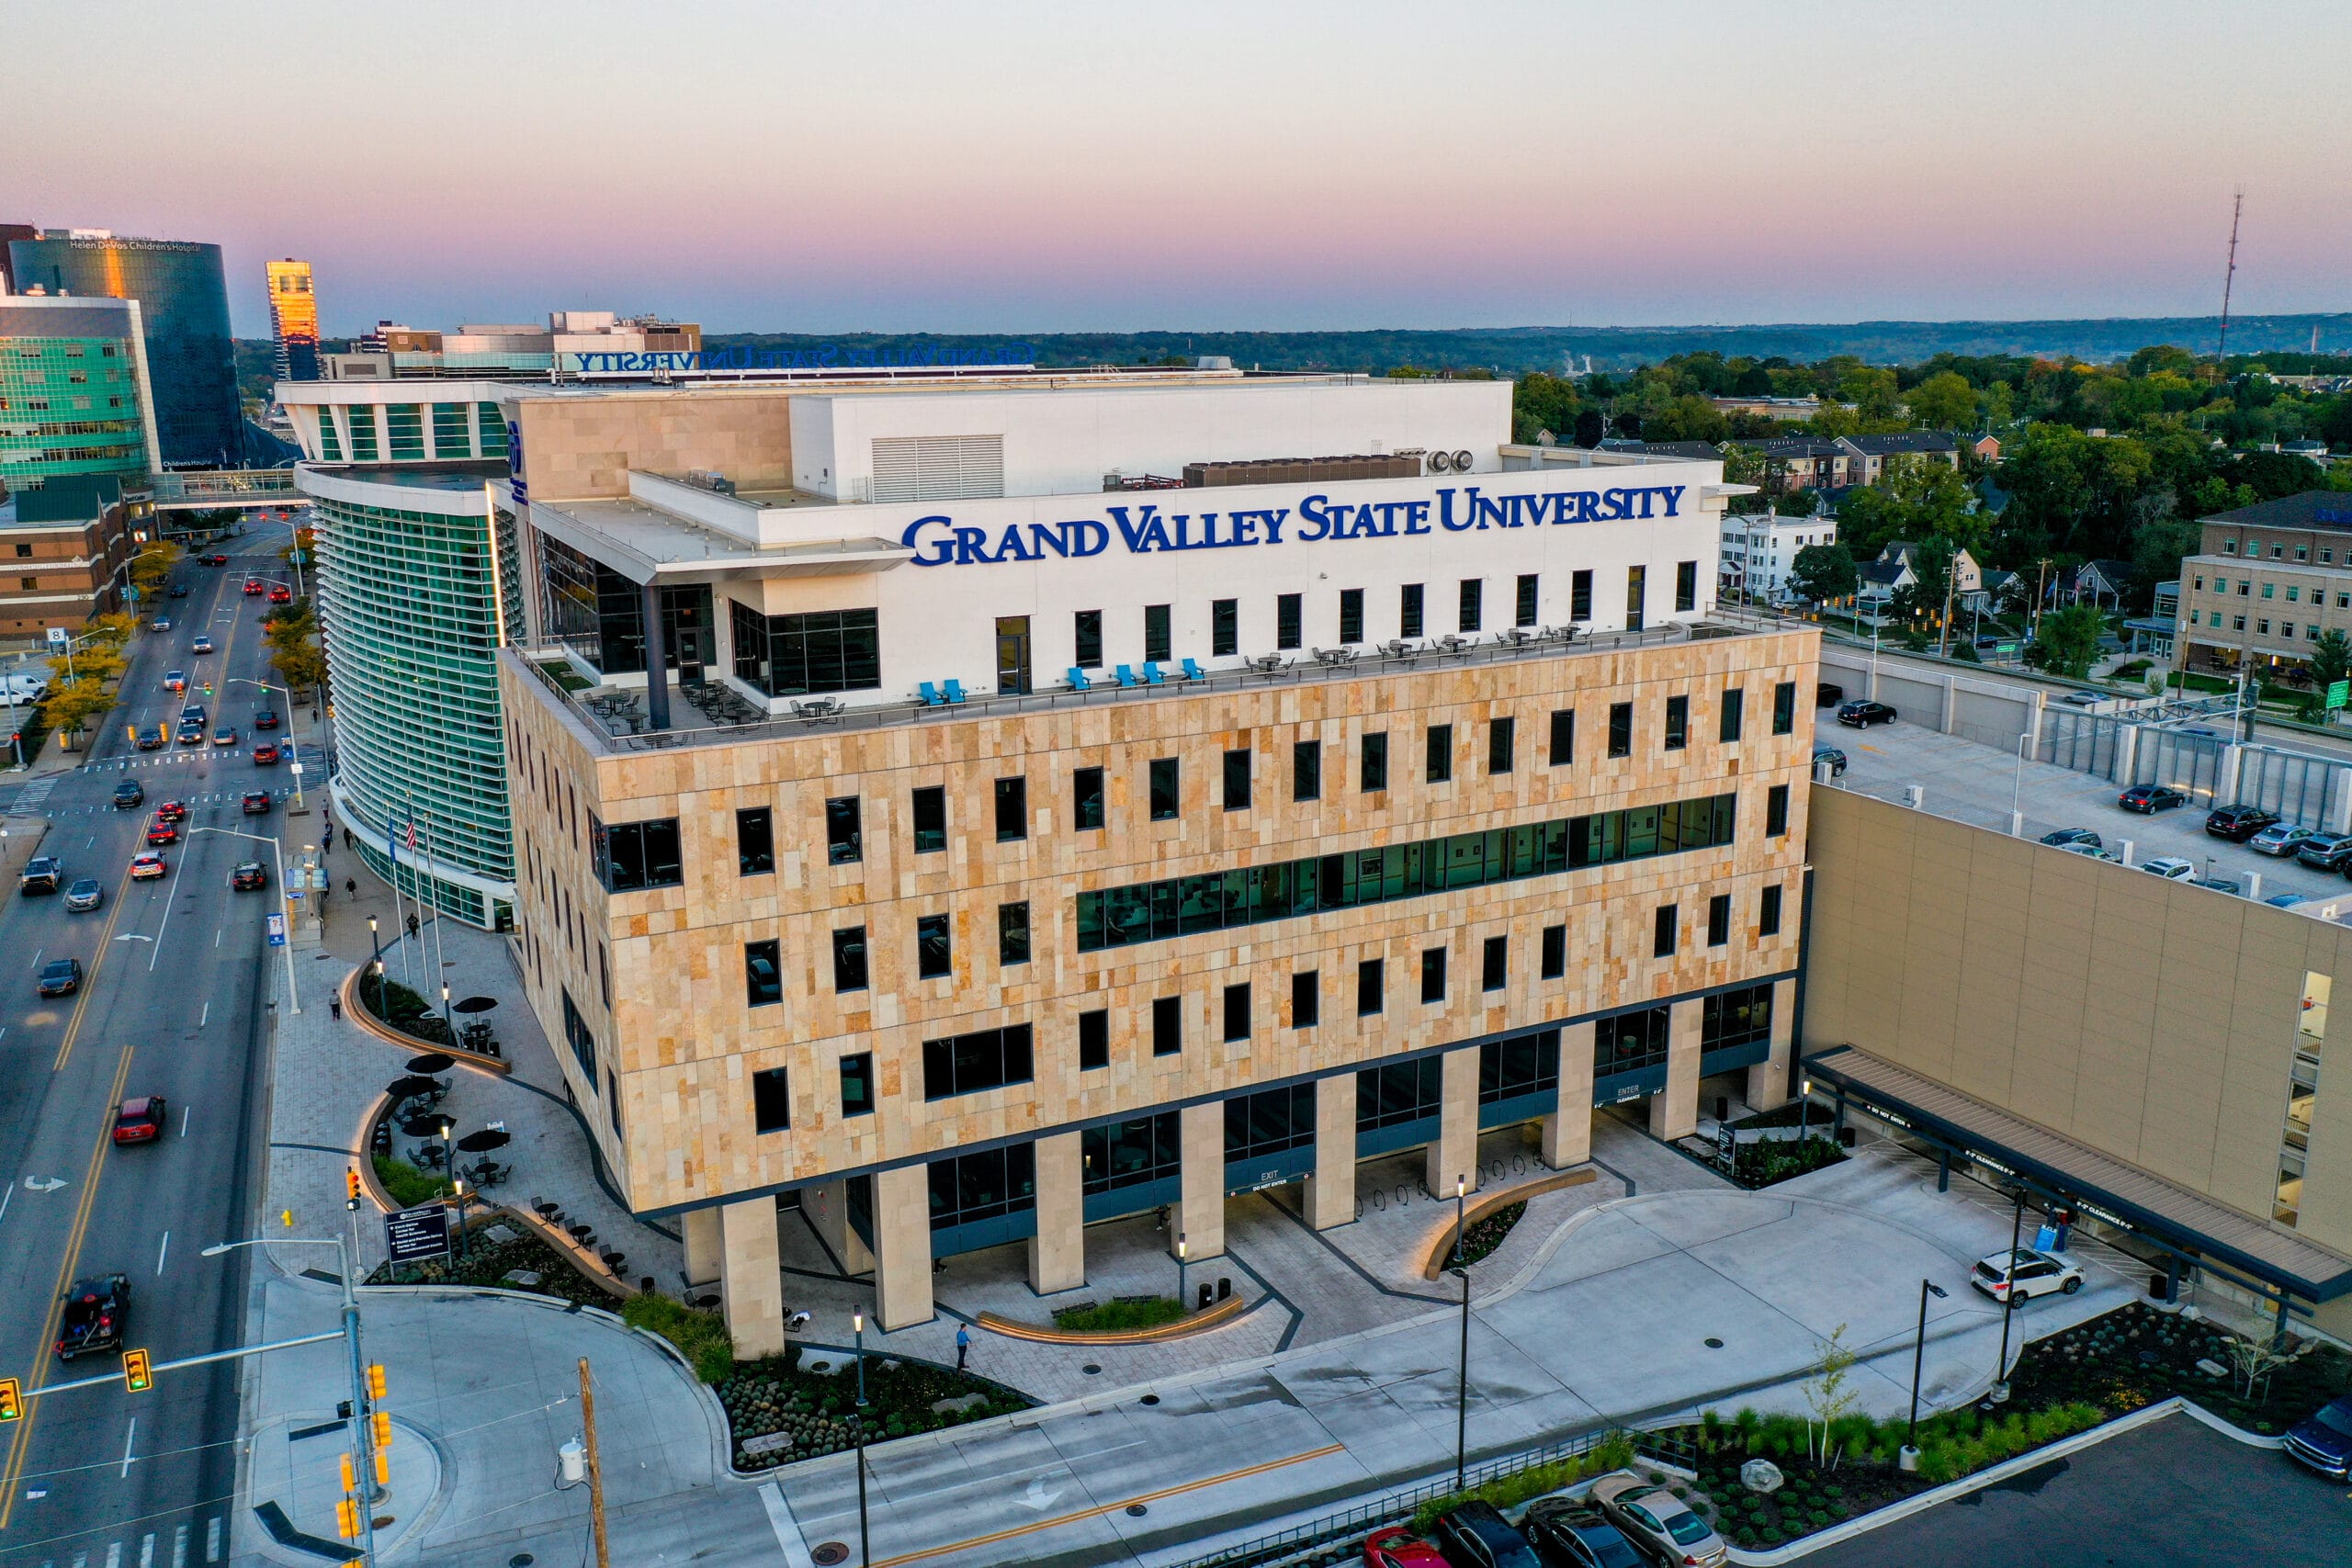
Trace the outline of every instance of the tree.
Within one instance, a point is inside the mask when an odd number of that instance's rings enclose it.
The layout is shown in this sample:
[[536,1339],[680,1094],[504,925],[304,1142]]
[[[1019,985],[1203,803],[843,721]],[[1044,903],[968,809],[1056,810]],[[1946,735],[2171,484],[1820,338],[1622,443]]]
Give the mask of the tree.
[[1792,591],[1805,599],[1823,604],[1852,597],[1859,588],[1859,573],[1854,558],[1848,546],[1835,543],[1805,547],[1795,553],[1787,581]]
[[1965,378],[1947,369],[1928,378],[1903,396],[1915,422],[1933,429],[1959,431],[1973,427],[1977,412],[1977,393]]
[[2099,638],[2104,630],[2104,615],[2093,605],[2080,604],[2052,611],[2041,616],[2035,646],[2042,654],[2044,667],[2070,679],[2084,680],[2098,654]]

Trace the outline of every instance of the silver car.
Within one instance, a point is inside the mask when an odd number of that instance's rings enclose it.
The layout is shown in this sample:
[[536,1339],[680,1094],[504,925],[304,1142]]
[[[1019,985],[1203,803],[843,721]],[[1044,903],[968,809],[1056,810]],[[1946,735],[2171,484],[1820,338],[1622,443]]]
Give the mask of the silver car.
[[1618,1472],[1596,1481],[1590,1494],[1606,1518],[1628,1537],[1636,1547],[1666,1564],[1693,1568],[1717,1568],[1728,1561],[1728,1544],[1699,1516],[1665,1486],[1649,1483],[1629,1472]]

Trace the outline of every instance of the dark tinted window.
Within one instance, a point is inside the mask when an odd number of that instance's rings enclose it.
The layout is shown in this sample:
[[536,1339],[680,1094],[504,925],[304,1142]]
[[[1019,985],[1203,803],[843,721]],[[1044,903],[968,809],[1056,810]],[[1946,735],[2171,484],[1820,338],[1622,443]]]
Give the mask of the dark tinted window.
[[786,1067],[777,1067],[753,1072],[752,1077],[755,1130],[761,1134],[788,1130],[791,1124],[788,1084]]
[[767,807],[740,810],[736,813],[739,855],[739,874],[746,876],[771,874],[774,870],[772,812]]
[[748,1004],[754,1007],[778,1003],[783,999],[780,969],[780,943],[775,940],[748,942],[745,946],[745,959]]
[[911,796],[912,825],[915,853],[943,852],[946,847],[946,809],[944,787],[927,787],[914,790]]
[[1001,842],[1026,840],[1028,829],[1024,777],[1016,776],[996,780],[994,786],[994,809],[996,838]]
[[825,807],[829,864],[856,863],[862,859],[861,807],[857,796],[829,798]]
[[1084,767],[1073,771],[1073,818],[1075,830],[1099,830],[1105,827],[1105,809],[1102,769],[1099,767]]
[[1150,819],[1156,821],[1172,819],[1180,814],[1179,761],[1174,758],[1153,759],[1148,765],[1148,793]]

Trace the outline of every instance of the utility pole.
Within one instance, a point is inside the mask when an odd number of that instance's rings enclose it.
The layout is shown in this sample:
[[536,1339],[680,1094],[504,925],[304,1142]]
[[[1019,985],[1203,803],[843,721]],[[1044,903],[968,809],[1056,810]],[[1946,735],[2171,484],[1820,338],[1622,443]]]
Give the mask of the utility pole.
[[2224,291],[2216,351],[2217,362],[2224,358],[2234,271],[2234,254],[2237,246],[2244,196],[2241,190],[2233,194],[2233,221],[2228,251]]
[[589,1360],[583,1357],[578,1360],[578,1374],[582,1401],[594,1554],[596,1568],[609,1568],[608,1542],[598,1442],[595,1425],[593,1386]]

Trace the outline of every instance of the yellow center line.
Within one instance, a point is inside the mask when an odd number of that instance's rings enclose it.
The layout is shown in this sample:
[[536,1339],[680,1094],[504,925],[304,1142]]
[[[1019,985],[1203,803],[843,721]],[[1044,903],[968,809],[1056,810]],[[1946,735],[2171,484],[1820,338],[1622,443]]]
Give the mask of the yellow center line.
[[[1332,1443],[1321,1448],[1091,1507],[981,1536],[876,1561],[871,1568],[890,1568],[956,1551],[982,1547],[1218,1484],[1252,1476],[1344,1451],[1345,1444]],[[5,1515],[0,1515],[0,1524],[5,1524]]]
[[[40,1337],[34,1348],[29,1385],[34,1391],[43,1387],[51,1372],[52,1346],[66,1295],[74,1282],[111,1136],[112,1111],[119,1105],[127,1081],[135,1047],[125,1045],[107,1100],[107,1114],[91,1154],[83,1188]],[[24,1415],[15,1423],[4,1473],[0,1473],[0,1532],[8,1528],[22,1473],[29,1456],[31,1434],[40,1410],[40,1400],[28,1401]]]

